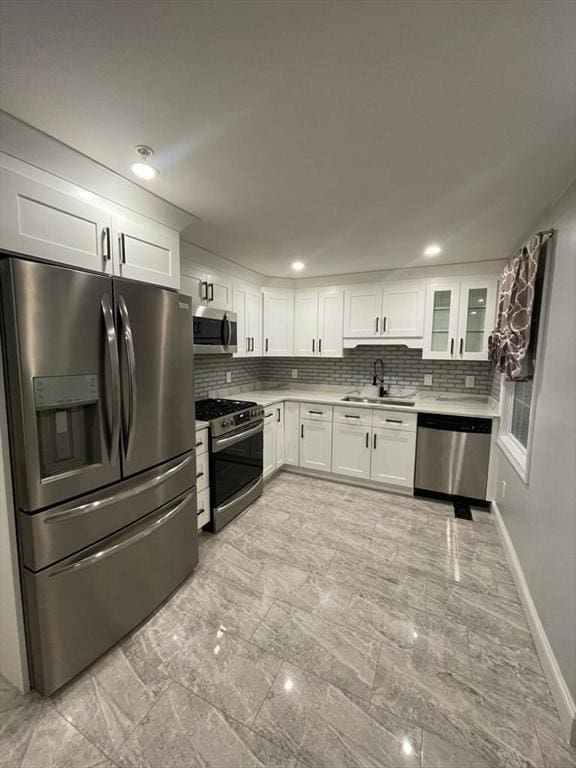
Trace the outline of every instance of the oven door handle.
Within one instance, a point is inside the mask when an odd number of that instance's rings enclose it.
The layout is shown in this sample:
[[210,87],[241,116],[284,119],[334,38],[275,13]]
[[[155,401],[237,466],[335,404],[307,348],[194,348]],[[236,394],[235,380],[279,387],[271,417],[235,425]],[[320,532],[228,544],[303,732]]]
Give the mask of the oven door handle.
[[240,433],[227,437],[213,438],[212,443],[212,451],[216,453],[245,439],[259,433],[263,432],[263,423],[260,423],[255,427],[245,430]]

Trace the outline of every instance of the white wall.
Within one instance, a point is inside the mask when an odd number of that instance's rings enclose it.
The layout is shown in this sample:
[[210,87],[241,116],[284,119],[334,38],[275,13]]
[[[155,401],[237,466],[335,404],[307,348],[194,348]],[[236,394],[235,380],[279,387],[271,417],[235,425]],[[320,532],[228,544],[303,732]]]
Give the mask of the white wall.
[[[533,419],[532,459],[528,482],[524,483],[502,451],[498,449],[496,459],[496,501],[525,576],[534,603],[572,699],[576,701],[576,185],[574,183],[532,231],[554,227],[558,231],[548,251],[549,285],[547,316],[539,342],[540,366]],[[507,484],[505,498],[502,498],[502,480]]]
[[0,673],[22,691],[28,690],[29,685],[26,656],[24,631],[21,602],[21,594],[18,567],[14,512],[13,505],[5,403],[4,382],[2,366],[2,357],[0,353]]

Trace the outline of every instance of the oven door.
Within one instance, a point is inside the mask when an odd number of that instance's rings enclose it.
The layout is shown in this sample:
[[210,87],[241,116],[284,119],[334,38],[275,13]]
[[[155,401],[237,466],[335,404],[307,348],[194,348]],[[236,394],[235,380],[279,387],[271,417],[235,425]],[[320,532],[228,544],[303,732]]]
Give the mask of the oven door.
[[261,479],[263,471],[263,421],[222,436],[212,438],[211,445],[211,468],[210,481],[212,509],[219,507]]
[[202,306],[196,309],[193,319],[193,331],[194,353],[199,354],[226,353],[233,353],[237,351],[237,317],[235,313]]

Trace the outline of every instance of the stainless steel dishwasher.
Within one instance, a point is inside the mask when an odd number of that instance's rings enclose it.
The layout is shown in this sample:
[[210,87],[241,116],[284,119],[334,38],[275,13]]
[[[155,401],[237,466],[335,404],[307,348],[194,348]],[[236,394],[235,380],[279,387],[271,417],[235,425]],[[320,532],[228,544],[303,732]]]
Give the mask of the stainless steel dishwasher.
[[487,419],[435,414],[419,414],[418,419],[415,482],[415,492],[429,492],[477,500],[486,500],[492,421]]

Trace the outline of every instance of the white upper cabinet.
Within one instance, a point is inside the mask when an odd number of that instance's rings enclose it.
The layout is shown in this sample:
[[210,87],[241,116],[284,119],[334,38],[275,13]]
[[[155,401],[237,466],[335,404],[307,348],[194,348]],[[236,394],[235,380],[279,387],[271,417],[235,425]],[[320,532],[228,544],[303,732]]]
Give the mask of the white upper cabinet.
[[264,289],[263,294],[263,355],[268,356],[292,356],[294,348],[293,340],[294,322],[294,292],[272,289]]
[[113,238],[119,256],[115,272],[122,277],[142,281],[176,289],[180,289],[180,278],[179,233],[169,228],[135,214],[128,217],[116,215],[112,216],[112,226]]
[[424,280],[406,280],[366,286],[353,286],[345,289],[344,330],[344,338],[355,338],[374,341],[381,343],[394,343],[399,339],[418,341],[423,335],[425,293]]
[[234,357],[261,356],[260,328],[261,322],[261,289],[255,285],[234,280],[233,285],[233,310],[237,316],[237,351]]
[[318,332],[317,355],[323,357],[341,357],[343,353],[343,326],[344,294],[342,289],[329,289],[319,290],[318,297]]
[[180,285],[180,239],[177,231],[111,203],[95,194],[40,171],[42,181],[5,168],[0,168],[0,215],[2,222],[0,237],[0,246],[7,250],[67,265],[178,289]]
[[379,336],[382,299],[382,286],[367,286],[354,286],[345,290],[344,320],[344,336],[348,338],[375,338]]
[[296,292],[294,300],[294,356],[301,357],[308,357],[315,356],[317,352],[318,338],[318,291],[310,292]]
[[487,347],[487,339],[494,321],[497,278],[482,276],[478,278],[467,278],[463,280],[449,280],[428,283],[427,290],[424,334],[423,359],[470,360],[486,360],[488,356]]
[[68,265],[111,274],[113,270],[110,212],[87,201],[53,189],[37,181],[5,169],[1,169],[0,210],[1,225],[0,232],[0,244],[3,249]]
[[382,319],[380,326],[381,336],[388,338],[396,338],[423,337],[425,297],[425,286],[423,281],[398,281],[383,285]]
[[186,261],[182,263],[182,278],[188,278],[182,281],[182,285],[186,285],[186,291],[192,298],[193,310],[203,305],[225,310],[233,311],[233,285],[231,277],[209,270],[203,266]]

